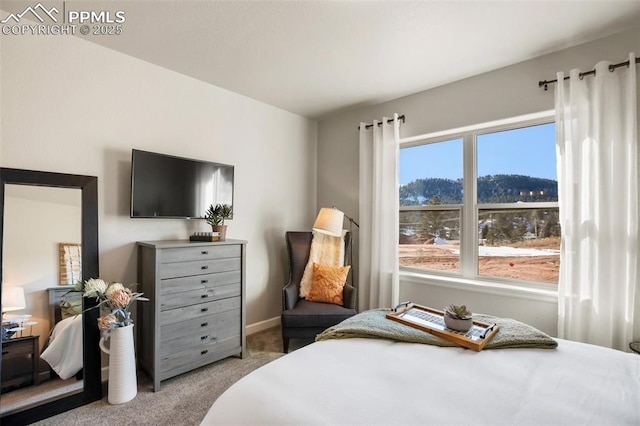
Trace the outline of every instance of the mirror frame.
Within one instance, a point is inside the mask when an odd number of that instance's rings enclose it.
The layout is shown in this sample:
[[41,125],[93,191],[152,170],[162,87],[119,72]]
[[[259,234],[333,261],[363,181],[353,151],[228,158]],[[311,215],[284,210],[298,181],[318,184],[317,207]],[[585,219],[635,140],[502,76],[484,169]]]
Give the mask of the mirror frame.
[[[4,215],[4,201],[5,185],[10,184],[49,187],[81,189],[82,222],[81,226],[82,242],[82,281],[99,277],[98,250],[98,208],[97,177],[7,168],[0,168],[0,297],[2,290],[2,254]],[[101,399],[103,392],[101,378],[101,356],[98,344],[100,336],[97,321],[99,314],[98,309],[87,310],[97,305],[95,299],[83,298],[83,378],[84,384],[83,391],[39,404],[30,406],[21,411],[11,413],[1,417],[2,424],[28,424]]]

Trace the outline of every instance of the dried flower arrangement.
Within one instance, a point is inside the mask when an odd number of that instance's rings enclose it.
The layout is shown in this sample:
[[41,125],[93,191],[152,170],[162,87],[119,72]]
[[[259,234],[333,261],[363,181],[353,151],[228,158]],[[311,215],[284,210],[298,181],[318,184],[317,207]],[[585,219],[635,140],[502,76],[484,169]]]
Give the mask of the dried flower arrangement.
[[120,283],[115,282],[108,283],[101,279],[92,279],[85,281],[83,290],[81,281],[76,286],[76,291],[83,291],[83,297],[95,298],[99,302],[96,307],[106,307],[110,312],[99,317],[98,322],[99,329],[104,333],[110,329],[127,326],[133,323],[131,318],[130,307],[135,300],[148,301],[148,298],[143,297],[143,293],[134,292],[129,288]]

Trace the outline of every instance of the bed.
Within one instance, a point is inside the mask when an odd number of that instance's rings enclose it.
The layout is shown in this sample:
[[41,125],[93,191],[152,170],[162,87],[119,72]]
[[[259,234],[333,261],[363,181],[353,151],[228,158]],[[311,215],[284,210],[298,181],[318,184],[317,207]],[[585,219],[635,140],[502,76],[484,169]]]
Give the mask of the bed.
[[525,347],[476,351],[453,346],[441,346],[378,338],[376,332],[366,337],[357,333],[350,336],[333,332],[329,337],[297,350],[262,367],[235,383],[215,401],[203,420],[202,425],[295,424],[386,424],[489,425],[542,425],[557,424],[640,425],[640,356],[591,345],[552,338],[555,348]]
[[62,379],[68,379],[79,373],[83,366],[82,300],[80,293],[69,292],[74,286],[61,286],[48,289],[51,324],[54,324],[40,357],[48,363],[53,371]]

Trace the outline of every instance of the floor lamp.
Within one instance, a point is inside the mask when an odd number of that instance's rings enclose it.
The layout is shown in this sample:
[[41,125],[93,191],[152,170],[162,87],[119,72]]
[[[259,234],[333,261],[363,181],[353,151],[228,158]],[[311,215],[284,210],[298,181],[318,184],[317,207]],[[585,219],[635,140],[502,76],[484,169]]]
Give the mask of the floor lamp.
[[330,208],[321,208],[316,219],[313,226],[313,230],[319,232],[334,236],[342,236],[343,223],[345,218],[349,221],[349,231],[351,234],[352,242],[350,246],[349,258],[352,269],[351,280],[351,285],[355,287],[355,278],[354,280],[355,272],[353,265],[353,242],[354,236],[352,229],[354,225],[359,228],[359,224],[352,218],[346,215],[334,206]]

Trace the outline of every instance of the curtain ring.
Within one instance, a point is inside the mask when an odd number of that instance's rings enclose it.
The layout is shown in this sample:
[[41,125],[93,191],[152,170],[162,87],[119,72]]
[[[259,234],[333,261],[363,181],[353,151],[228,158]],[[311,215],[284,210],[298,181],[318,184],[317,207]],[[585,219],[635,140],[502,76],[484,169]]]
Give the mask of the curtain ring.
[[584,76],[583,73],[579,73],[579,79],[582,80],[583,80]]
[[615,67],[611,64],[608,66],[608,70],[611,72],[614,72],[615,71]]

